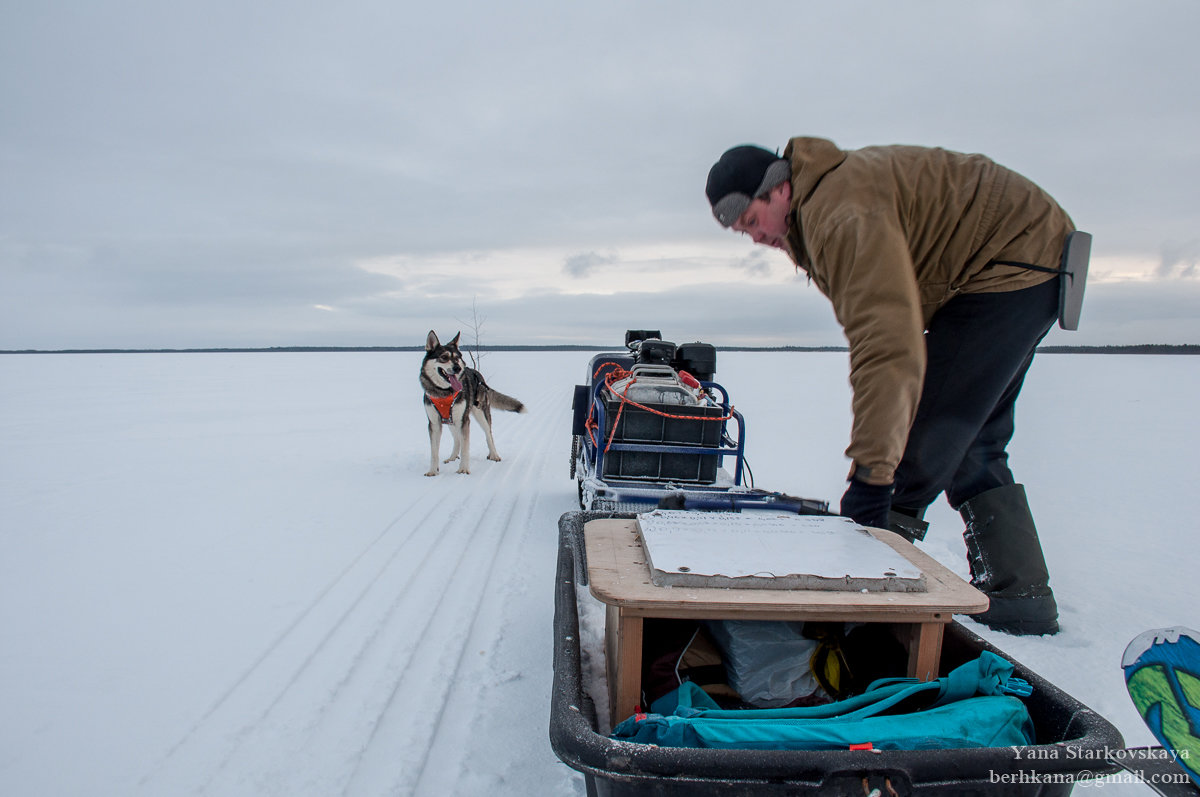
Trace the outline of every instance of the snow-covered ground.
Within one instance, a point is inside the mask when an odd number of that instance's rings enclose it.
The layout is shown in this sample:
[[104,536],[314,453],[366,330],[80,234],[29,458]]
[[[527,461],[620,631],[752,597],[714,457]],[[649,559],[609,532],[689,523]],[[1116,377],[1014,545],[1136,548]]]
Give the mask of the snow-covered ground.
[[[587,353],[487,353],[482,368],[492,385],[526,402],[528,415],[497,414],[496,440],[504,462],[490,463],[477,433],[470,475],[425,476],[428,448],[414,353],[321,353],[13,355],[0,357],[0,788],[5,795],[361,795],[579,795],[583,779],[556,759],[547,742],[556,518],[576,505],[568,470],[571,385],[583,380]],[[1116,723],[1130,745],[1153,743],[1125,694],[1118,660],[1127,641],[1148,626],[1196,625],[1195,479],[1200,430],[1195,413],[1200,357],[1040,355],[1024,389],[1011,459],[1038,518],[1064,627],[1054,638],[1017,639],[984,631],[986,637]],[[717,375],[747,419],[750,458],[758,486],[837,501],[847,466],[841,454],[849,426],[845,354],[722,353]],[[967,571],[958,515],[939,503],[924,549],[962,575]],[[1108,795],[1149,793],[1145,787],[1098,783]]]

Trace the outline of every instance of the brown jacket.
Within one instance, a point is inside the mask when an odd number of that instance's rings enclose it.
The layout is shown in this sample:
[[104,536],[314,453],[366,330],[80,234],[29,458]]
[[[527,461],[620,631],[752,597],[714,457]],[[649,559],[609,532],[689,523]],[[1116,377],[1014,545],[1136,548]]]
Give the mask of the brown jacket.
[[792,138],[783,154],[791,163],[792,208],[788,239],[791,256],[832,303],[850,346],[850,381],[853,392],[853,424],[848,454],[860,479],[877,485],[891,482],[903,453],[920,395],[926,365],[923,332],[935,312],[957,294],[1012,291],[1040,284],[1055,275],[1017,267],[993,265],[995,261],[1010,261],[1057,268],[1072,221],[1054,200],[1032,182],[982,156],[914,146],[883,146],[844,151],[822,138]]

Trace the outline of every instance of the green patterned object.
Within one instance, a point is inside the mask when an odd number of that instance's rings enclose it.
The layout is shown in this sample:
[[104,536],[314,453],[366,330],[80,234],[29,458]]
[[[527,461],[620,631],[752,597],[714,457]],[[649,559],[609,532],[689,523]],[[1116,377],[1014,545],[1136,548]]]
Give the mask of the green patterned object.
[[1200,786],[1200,633],[1183,627],[1150,630],[1135,638],[1126,649],[1122,663],[1129,693],[1138,711],[1161,744],[1173,754],[1175,760],[1187,773],[1196,784]]

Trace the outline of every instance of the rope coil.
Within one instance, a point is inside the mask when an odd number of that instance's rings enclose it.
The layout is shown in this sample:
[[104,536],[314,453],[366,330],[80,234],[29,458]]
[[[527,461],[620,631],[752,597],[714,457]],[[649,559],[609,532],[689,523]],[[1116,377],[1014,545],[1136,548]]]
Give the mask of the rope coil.
[[[604,385],[622,400],[620,404],[603,452],[608,453],[616,434],[624,409],[627,404],[643,411],[669,419],[686,420],[696,420],[710,422],[724,422],[733,418],[733,406],[730,407],[728,414],[718,417],[671,414],[642,404],[628,397],[626,392],[637,382],[637,378],[631,372],[611,363],[605,363],[598,367],[593,376],[593,382],[605,368],[613,369],[604,376]],[[594,432],[599,429],[595,414],[594,402],[585,423],[593,445],[598,445]],[[619,394],[612,386],[615,382],[626,378],[630,380]]]

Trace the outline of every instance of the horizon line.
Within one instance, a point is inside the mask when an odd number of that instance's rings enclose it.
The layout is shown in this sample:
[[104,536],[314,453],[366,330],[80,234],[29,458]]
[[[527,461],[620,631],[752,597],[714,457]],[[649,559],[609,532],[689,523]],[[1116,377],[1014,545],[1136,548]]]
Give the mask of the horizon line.
[[[0,354],[133,354],[156,353],[262,353],[411,352],[424,351],[426,347],[419,345],[402,346],[303,346],[146,348],[0,349]],[[1036,353],[1200,354],[1200,344],[1147,344],[1084,345],[1056,345],[1038,346]],[[483,352],[562,351],[601,351],[620,350],[622,346],[579,344],[516,344],[506,345],[484,344],[463,348]],[[756,352],[849,352],[848,346],[758,346],[713,344],[716,350]]]

